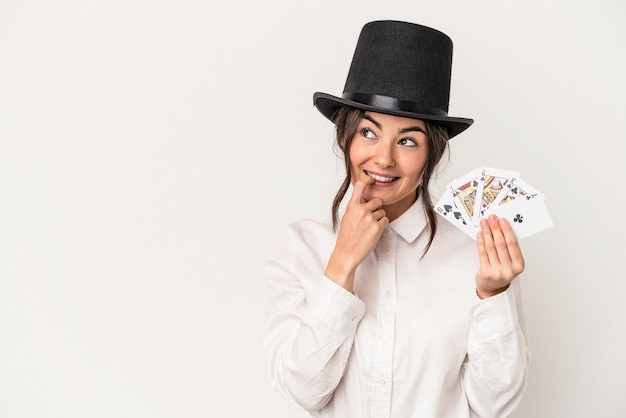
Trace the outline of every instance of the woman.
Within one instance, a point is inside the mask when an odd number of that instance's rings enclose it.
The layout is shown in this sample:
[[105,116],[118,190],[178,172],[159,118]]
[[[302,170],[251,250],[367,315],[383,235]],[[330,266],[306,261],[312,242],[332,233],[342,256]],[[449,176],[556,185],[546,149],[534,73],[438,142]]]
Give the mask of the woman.
[[[469,127],[473,120],[447,116],[453,43],[444,33],[423,26],[397,21],[377,21],[365,25],[359,38],[342,98],[316,92],[314,102],[320,112],[335,123],[338,145],[344,153],[347,176],[333,203],[332,219],[320,222],[305,219],[287,227],[266,267],[270,293],[270,309],[265,336],[272,387],[316,417],[511,417],[524,391],[530,357],[517,277],[525,269],[521,250],[507,220],[493,216],[483,221],[475,243],[446,222],[438,222],[428,190],[429,180],[446,149],[448,140]],[[351,183],[354,188],[341,217],[338,209]]]

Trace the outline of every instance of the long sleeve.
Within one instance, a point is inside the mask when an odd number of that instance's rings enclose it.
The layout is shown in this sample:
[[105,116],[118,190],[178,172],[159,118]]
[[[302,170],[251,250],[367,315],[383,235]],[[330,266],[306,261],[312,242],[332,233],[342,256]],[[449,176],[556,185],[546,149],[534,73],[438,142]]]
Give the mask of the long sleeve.
[[530,354],[519,285],[519,279],[515,279],[506,291],[493,297],[478,302],[471,312],[469,341],[468,342],[468,359],[464,371],[464,384],[469,403],[474,415],[482,418],[497,417],[510,417],[520,403],[526,384],[528,367],[530,362]]
[[312,250],[293,227],[285,231],[266,267],[270,298],[270,304],[264,338],[264,345],[268,360],[271,386],[287,398],[306,410],[312,411],[321,409],[332,398],[334,391],[344,375],[358,324],[364,313],[364,304],[354,295],[323,276],[325,259],[319,252]]

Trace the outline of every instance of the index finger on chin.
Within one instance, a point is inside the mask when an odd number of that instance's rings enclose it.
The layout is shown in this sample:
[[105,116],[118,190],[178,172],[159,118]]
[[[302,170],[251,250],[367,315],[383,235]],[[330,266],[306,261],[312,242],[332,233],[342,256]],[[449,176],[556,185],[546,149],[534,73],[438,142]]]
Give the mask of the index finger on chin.
[[350,200],[351,203],[364,203],[364,197],[365,191],[369,185],[373,182],[372,178],[368,176],[363,176],[354,182],[354,188],[353,193]]

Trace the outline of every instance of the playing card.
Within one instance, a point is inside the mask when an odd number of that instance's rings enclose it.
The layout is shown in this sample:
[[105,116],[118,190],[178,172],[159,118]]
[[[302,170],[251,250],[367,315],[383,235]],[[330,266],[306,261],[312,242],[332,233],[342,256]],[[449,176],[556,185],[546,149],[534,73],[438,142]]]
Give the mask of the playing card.
[[452,195],[452,186],[448,185],[445,192],[435,206],[435,211],[437,212],[448,221],[475,240],[476,230],[472,224],[467,221],[463,214],[464,209],[459,208],[455,200]]
[[529,200],[521,199],[516,199],[498,206],[491,212],[501,218],[506,218],[509,222],[518,239],[522,239],[529,236],[554,226],[552,220],[545,204],[544,199],[533,199]]
[[481,170],[479,169],[475,169],[458,179],[453,181],[450,186],[453,198],[458,207],[463,210],[463,216],[467,222],[475,227],[479,225],[474,222],[474,213],[477,208],[478,188],[480,184]]
[[494,214],[502,218],[507,218],[518,240],[542,231],[553,226],[552,220],[545,204],[545,196],[535,188],[520,178],[518,172],[488,167],[483,167],[471,171],[459,179],[455,180],[448,185],[443,195],[435,206],[435,210],[443,217],[473,239],[476,239],[477,232],[480,228],[480,220]]
[[494,211],[498,206],[506,204],[521,198],[526,201],[535,200],[542,200],[546,197],[532,186],[520,178],[513,178],[505,187],[505,192],[500,194],[485,212],[483,217]]
[[499,198],[501,199],[508,189],[504,188],[513,180],[519,178],[519,172],[488,167],[483,167],[481,170],[480,182],[477,195],[478,200],[480,203],[479,209],[474,211],[474,224],[478,223],[480,218],[484,217],[486,212],[493,203],[495,201]]

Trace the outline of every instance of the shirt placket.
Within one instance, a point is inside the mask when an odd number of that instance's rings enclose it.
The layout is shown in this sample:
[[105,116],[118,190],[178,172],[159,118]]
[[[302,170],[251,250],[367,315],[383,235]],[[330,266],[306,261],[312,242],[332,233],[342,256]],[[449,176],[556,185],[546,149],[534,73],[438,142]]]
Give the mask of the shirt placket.
[[373,385],[374,389],[372,400],[372,418],[386,418],[390,416],[391,411],[393,356],[393,352],[395,337],[396,299],[396,256],[395,233],[387,228],[378,243],[378,275],[379,279],[378,310],[375,339],[372,375],[374,379]]

